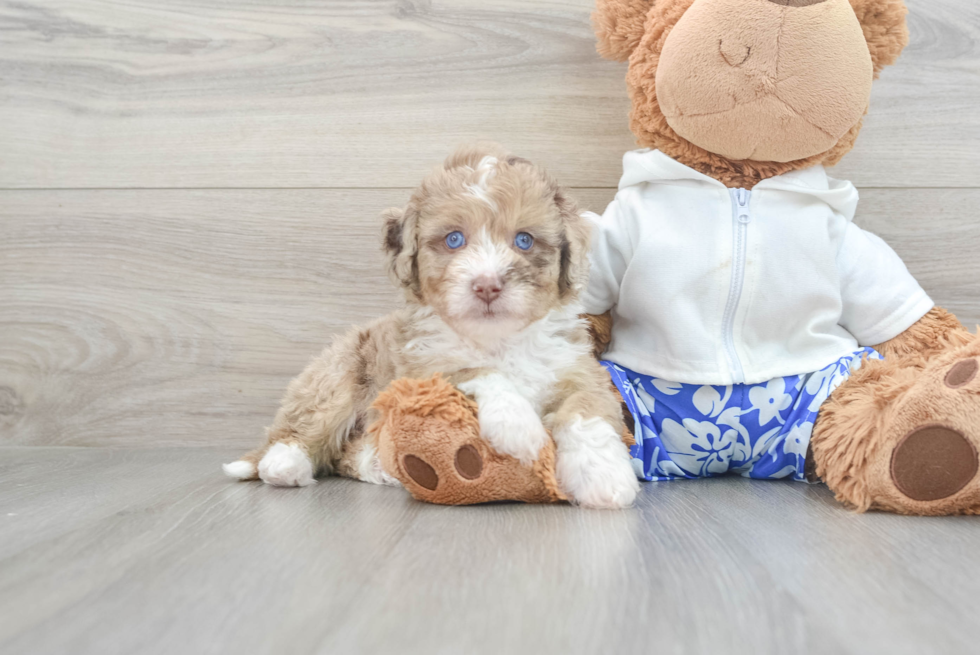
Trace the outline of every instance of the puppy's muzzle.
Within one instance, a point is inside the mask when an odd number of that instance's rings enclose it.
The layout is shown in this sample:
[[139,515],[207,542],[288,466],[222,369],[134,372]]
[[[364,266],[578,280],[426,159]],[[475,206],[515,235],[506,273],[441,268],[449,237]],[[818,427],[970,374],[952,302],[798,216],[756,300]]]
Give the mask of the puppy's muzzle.
[[500,296],[503,284],[502,280],[496,275],[480,275],[473,279],[471,287],[474,294],[481,300],[489,305]]

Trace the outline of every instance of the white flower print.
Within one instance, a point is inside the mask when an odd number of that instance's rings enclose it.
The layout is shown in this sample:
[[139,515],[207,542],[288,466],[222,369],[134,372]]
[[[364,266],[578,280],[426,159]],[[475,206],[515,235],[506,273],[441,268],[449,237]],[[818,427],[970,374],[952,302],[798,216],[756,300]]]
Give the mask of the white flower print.
[[725,409],[716,420],[717,425],[729,427],[730,429],[725,431],[724,436],[732,445],[731,464],[747,460],[752,457],[752,449],[753,439],[748,429],[741,423],[740,418],[742,414],[741,408],[734,406]]
[[813,397],[808,408],[812,412],[817,411],[830,394],[835,390],[853,373],[862,367],[864,357],[874,360],[881,360],[881,355],[875,351],[867,352],[862,351],[848,358],[843,358],[837,362],[807,376],[806,377],[805,392]]
[[644,387],[641,381],[638,379],[633,381],[638,409],[641,414],[651,415],[655,413],[656,409],[656,400]]
[[684,478],[690,475],[679,467],[671,459],[666,459],[654,463],[653,467],[655,474],[662,478]]
[[779,419],[779,413],[788,408],[792,403],[792,397],[785,393],[785,386],[783,378],[777,378],[769,381],[765,386],[755,386],[749,389],[748,397],[753,409],[759,410],[759,427],[764,427],[774,419]]
[[727,471],[733,445],[730,437],[724,438],[719,427],[714,423],[707,421],[702,422],[692,419],[684,419],[682,425],[671,419],[665,419],[662,424],[661,439],[672,460],[690,475],[703,476]]
[[[649,474],[652,480],[669,479],[677,477],[683,478],[689,476],[686,472],[680,469],[674,462],[669,459],[659,461],[660,451],[660,446],[653,448],[650,460],[650,467]],[[641,460],[634,459],[634,470],[639,470],[638,477],[644,477],[642,471],[643,466]]]
[[741,423],[740,418],[742,411],[740,407],[736,406],[726,408],[716,419],[717,424],[727,426],[733,428],[741,435],[747,439],[749,438],[749,432],[745,426]]
[[805,459],[814,423],[806,421],[797,423],[786,433],[782,451],[786,454],[793,454]]
[[[863,364],[862,358],[881,359],[879,354],[868,348],[842,358],[819,371],[736,388],[673,383],[617,368],[613,377],[624,384],[623,396],[633,402],[642,421],[637,423],[639,445],[634,450],[634,467],[643,478],[666,480],[681,477],[700,477],[732,472],[749,477],[770,478],[792,477],[802,481],[805,455],[819,407],[836,387]],[[644,476],[640,460],[650,463]]]
[[695,407],[702,415],[707,416],[714,417],[721,413],[732,394],[732,386],[726,386],[724,396],[717,391],[714,387],[705,385],[700,387],[692,396],[692,402]]
[[806,376],[805,392],[813,397],[809,407],[809,411],[817,411],[822,403],[829,395],[830,391],[824,389],[832,389],[839,385],[842,379],[835,382],[834,378],[840,378],[840,364],[836,363],[832,365]]
[[653,386],[661,393],[668,395],[675,395],[681,391],[684,386],[680,383],[671,382],[656,378],[651,378]]
[[781,425],[777,425],[751,442],[751,445],[736,444],[733,456],[733,461],[732,472],[742,473],[751,470],[755,465],[767,452],[771,451],[773,444],[777,443],[778,439],[778,435],[783,428]]

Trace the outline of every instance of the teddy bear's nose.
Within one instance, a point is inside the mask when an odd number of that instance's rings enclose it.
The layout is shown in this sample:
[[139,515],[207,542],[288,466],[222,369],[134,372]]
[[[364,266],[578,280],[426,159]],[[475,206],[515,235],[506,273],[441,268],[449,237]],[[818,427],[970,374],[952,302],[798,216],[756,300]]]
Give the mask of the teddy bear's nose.
[[824,2],[827,0],[768,0],[771,2],[778,5],[790,7],[806,7]]

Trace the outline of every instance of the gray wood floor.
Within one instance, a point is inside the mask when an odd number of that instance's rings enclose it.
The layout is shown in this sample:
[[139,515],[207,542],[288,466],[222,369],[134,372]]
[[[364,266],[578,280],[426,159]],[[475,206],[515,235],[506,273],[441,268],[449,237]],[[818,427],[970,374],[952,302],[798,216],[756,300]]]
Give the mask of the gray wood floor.
[[[425,171],[461,142],[489,137],[549,168],[588,209],[601,210],[614,193],[623,152],[632,148],[623,66],[595,55],[587,0],[0,0],[0,654],[33,654],[445,652],[858,653],[979,653],[980,518],[921,519],[847,513],[819,486],[732,480],[646,485],[636,510],[614,513],[513,505],[445,509],[415,503],[403,491],[332,479],[299,491],[230,483],[218,466],[258,440],[287,382],[336,332],[395,308],[399,300],[381,271],[379,211],[404,202]],[[863,197],[856,222],[887,239],[934,298],[972,326],[980,320],[980,4],[972,0],[909,0],[912,41],[901,59],[879,79],[857,148],[830,174],[856,182]]]
[[235,453],[227,449],[34,448],[0,450],[0,652],[5,654],[284,653],[968,653],[980,650],[978,542],[980,523],[970,518],[920,519],[879,514],[855,515],[839,507],[824,487],[788,482],[756,482],[734,479],[646,484],[635,511],[611,512],[504,504],[466,508],[443,508],[414,502],[401,490],[333,478],[304,489],[279,489],[256,483],[231,483],[216,474],[217,464]]

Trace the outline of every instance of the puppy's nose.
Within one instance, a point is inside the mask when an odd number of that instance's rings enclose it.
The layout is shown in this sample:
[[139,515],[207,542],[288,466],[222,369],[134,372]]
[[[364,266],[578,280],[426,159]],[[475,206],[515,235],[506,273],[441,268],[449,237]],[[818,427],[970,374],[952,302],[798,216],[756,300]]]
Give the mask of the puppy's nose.
[[792,7],[804,7],[822,3],[827,0],[768,0],[771,2],[778,5]]
[[476,296],[488,304],[492,302],[501,294],[502,282],[498,276],[492,275],[481,275],[474,279],[472,285],[472,290]]

